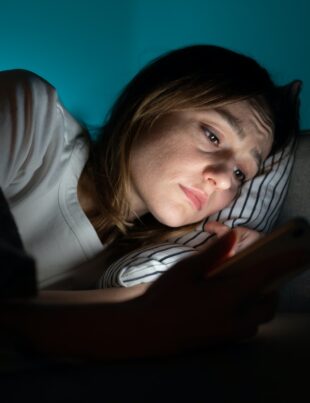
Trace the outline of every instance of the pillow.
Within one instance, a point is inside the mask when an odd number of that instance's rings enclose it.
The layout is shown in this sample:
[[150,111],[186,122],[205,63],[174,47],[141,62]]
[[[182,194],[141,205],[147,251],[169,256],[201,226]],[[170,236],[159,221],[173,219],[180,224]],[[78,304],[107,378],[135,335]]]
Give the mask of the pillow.
[[237,226],[244,226],[265,233],[272,229],[276,221],[288,189],[289,179],[293,164],[295,143],[292,142],[283,150],[269,157],[265,162],[261,173],[243,185],[240,196],[233,201],[228,207],[215,214],[210,216],[197,225],[196,229],[183,236],[168,242],[142,248],[129,253],[106,268],[97,284],[97,288],[120,287],[127,287],[154,281],[163,273],[180,260],[206,247],[214,235],[204,231],[204,224],[209,221],[219,221],[233,228]]

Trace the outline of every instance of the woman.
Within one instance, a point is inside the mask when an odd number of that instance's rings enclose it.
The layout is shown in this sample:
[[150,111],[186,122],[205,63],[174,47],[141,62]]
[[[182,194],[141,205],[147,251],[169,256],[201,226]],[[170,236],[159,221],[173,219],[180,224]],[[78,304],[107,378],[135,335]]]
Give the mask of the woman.
[[[34,74],[21,71],[1,72],[1,108],[3,147],[8,151],[0,161],[1,186],[10,206],[27,252],[36,258],[39,284],[43,289],[78,273],[77,265],[94,256],[107,246],[107,255],[115,256],[121,244],[124,252],[144,244],[165,240],[191,230],[193,224],[224,207],[236,197],[244,181],[256,175],[267,155],[288,143],[296,125],[296,116],[289,110],[290,100],[272,82],[267,72],[252,59],[216,46],[194,46],[171,52],[146,67],[127,86],[116,102],[96,142],[90,141],[85,132],[60,104],[55,91],[49,84]],[[197,279],[184,279],[184,264],[178,265],[154,284],[146,294],[135,302],[119,305],[126,312],[128,308],[134,321],[135,304],[151,307],[155,317],[164,322],[171,319],[161,317],[159,294],[175,311],[186,284],[193,309],[199,309],[191,320],[199,322],[201,293],[196,294]],[[123,300],[141,294],[145,289],[144,285],[131,289],[82,291],[73,293],[68,291],[48,293],[40,297],[60,303],[78,302],[82,311],[70,309],[70,329],[65,338],[71,339],[73,328],[87,319],[94,325],[100,313],[110,321],[109,316],[114,310],[113,305],[83,308],[83,303]],[[227,322],[222,329],[212,330],[214,337],[225,338],[254,331],[270,309],[255,306],[247,318],[231,319],[224,303],[222,315]],[[17,311],[17,322],[11,311],[8,320],[35,338],[35,328],[42,318],[41,298],[35,300],[35,306],[19,307],[22,317]],[[49,332],[61,316],[67,322],[66,310],[53,307],[44,318],[45,350]],[[222,293],[227,284],[209,286],[210,301],[205,303],[213,308],[212,298]],[[222,242],[223,254],[230,252],[235,235],[229,235]],[[201,272],[206,270],[199,254],[190,261]],[[86,265],[87,275],[91,276],[92,269],[97,270],[101,257]],[[211,261],[219,259],[218,247],[205,254]],[[169,282],[175,282],[175,290],[165,298]],[[25,318],[34,322],[30,330],[26,325]],[[239,294],[229,297],[239,304]],[[78,343],[74,349],[75,353],[82,346]],[[52,348],[59,349],[59,340]],[[110,333],[113,340],[116,329]],[[92,348],[99,348],[96,341]],[[103,329],[97,329],[101,337]]]
[[285,114],[286,121],[279,117],[288,103],[280,89],[273,84],[267,72],[251,59],[216,46],[194,46],[171,52],[147,66],[127,86],[115,104],[98,138],[93,142],[88,139],[85,132],[60,104],[55,91],[47,82],[29,72],[15,71],[1,73],[2,132],[3,149],[10,150],[0,162],[1,187],[10,205],[26,249],[36,259],[40,287],[50,287],[72,276],[72,268],[99,253],[105,245],[109,245],[106,255],[112,258],[119,255],[120,245],[123,253],[139,246],[165,240],[189,231],[195,223],[227,206],[237,195],[244,181],[255,176],[269,153],[285,145],[291,135],[295,117],[292,113]]

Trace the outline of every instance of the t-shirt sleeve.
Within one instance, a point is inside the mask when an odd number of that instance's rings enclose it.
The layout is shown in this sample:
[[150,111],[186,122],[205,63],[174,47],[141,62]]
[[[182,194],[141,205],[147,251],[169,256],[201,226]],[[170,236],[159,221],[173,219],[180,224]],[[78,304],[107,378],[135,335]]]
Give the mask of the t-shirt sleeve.
[[192,231],[181,237],[175,239],[173,243],[152,246],[132,252],[115,262],[105,270],[98,283],[98,288],[123,286],[127,287],[153,281],[179,261],[184,258],[205,248],[213,238],[213,234],[204,231],[204,224],[209,221],[219,221],[231,227],[244,226],[262,232],[269,232],[274,226],[287,192],[290,175],[293,166],[295,145],[293,141],[283,150],[269,157],[265,162],[261,173],[251,180],[245,183],[239,196],[226,208],[207,218]]
[[48,170],[48,159],[53,159],[53,147],[57,147],[57,142],[54,141],[55,135],[60,132],[58,127],[63,127],[64,123],[59,104],[57,94],[53,86],[43,79],[35,74],[25,70],[9,70],[0,72],[0,143],[1,147],[0,170],[0,186],[9,201],[14,203],[14,198],[22,192],[27,192],[27,188],[31,189],[31,181],[43,159]]

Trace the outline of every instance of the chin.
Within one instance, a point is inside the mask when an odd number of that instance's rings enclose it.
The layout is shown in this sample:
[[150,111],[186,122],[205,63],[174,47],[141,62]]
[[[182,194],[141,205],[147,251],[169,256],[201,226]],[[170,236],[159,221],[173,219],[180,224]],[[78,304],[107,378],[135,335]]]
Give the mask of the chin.
[[162,224],[172,228],[176,228],[181,227],[187,225],[193,224],[200,221],[200,219],[195,219],[187,217],[183,214],[179,214],[175,211],[171,212],[167,212],[164,214],[153,214],[154,217]]

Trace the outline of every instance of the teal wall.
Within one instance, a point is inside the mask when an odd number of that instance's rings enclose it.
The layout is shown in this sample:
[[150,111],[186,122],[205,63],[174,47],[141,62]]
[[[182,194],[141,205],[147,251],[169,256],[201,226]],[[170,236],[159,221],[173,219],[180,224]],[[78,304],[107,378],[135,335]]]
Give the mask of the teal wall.
[[310,128],[310,2],[306,0],[105,0],[89,0],[82,2],[75,0],[0,0],[0,69],[17,68],[28,68],[42,75],[56,86],[65,105],[78,117],[91,124],[100,124],[122,86],[150,59],[173,48],[196,43],[209,43],[225,46],[251,55],[268,68],[277,83],[283,84],[296,78],[303,79],[301,118],[303,128]]

